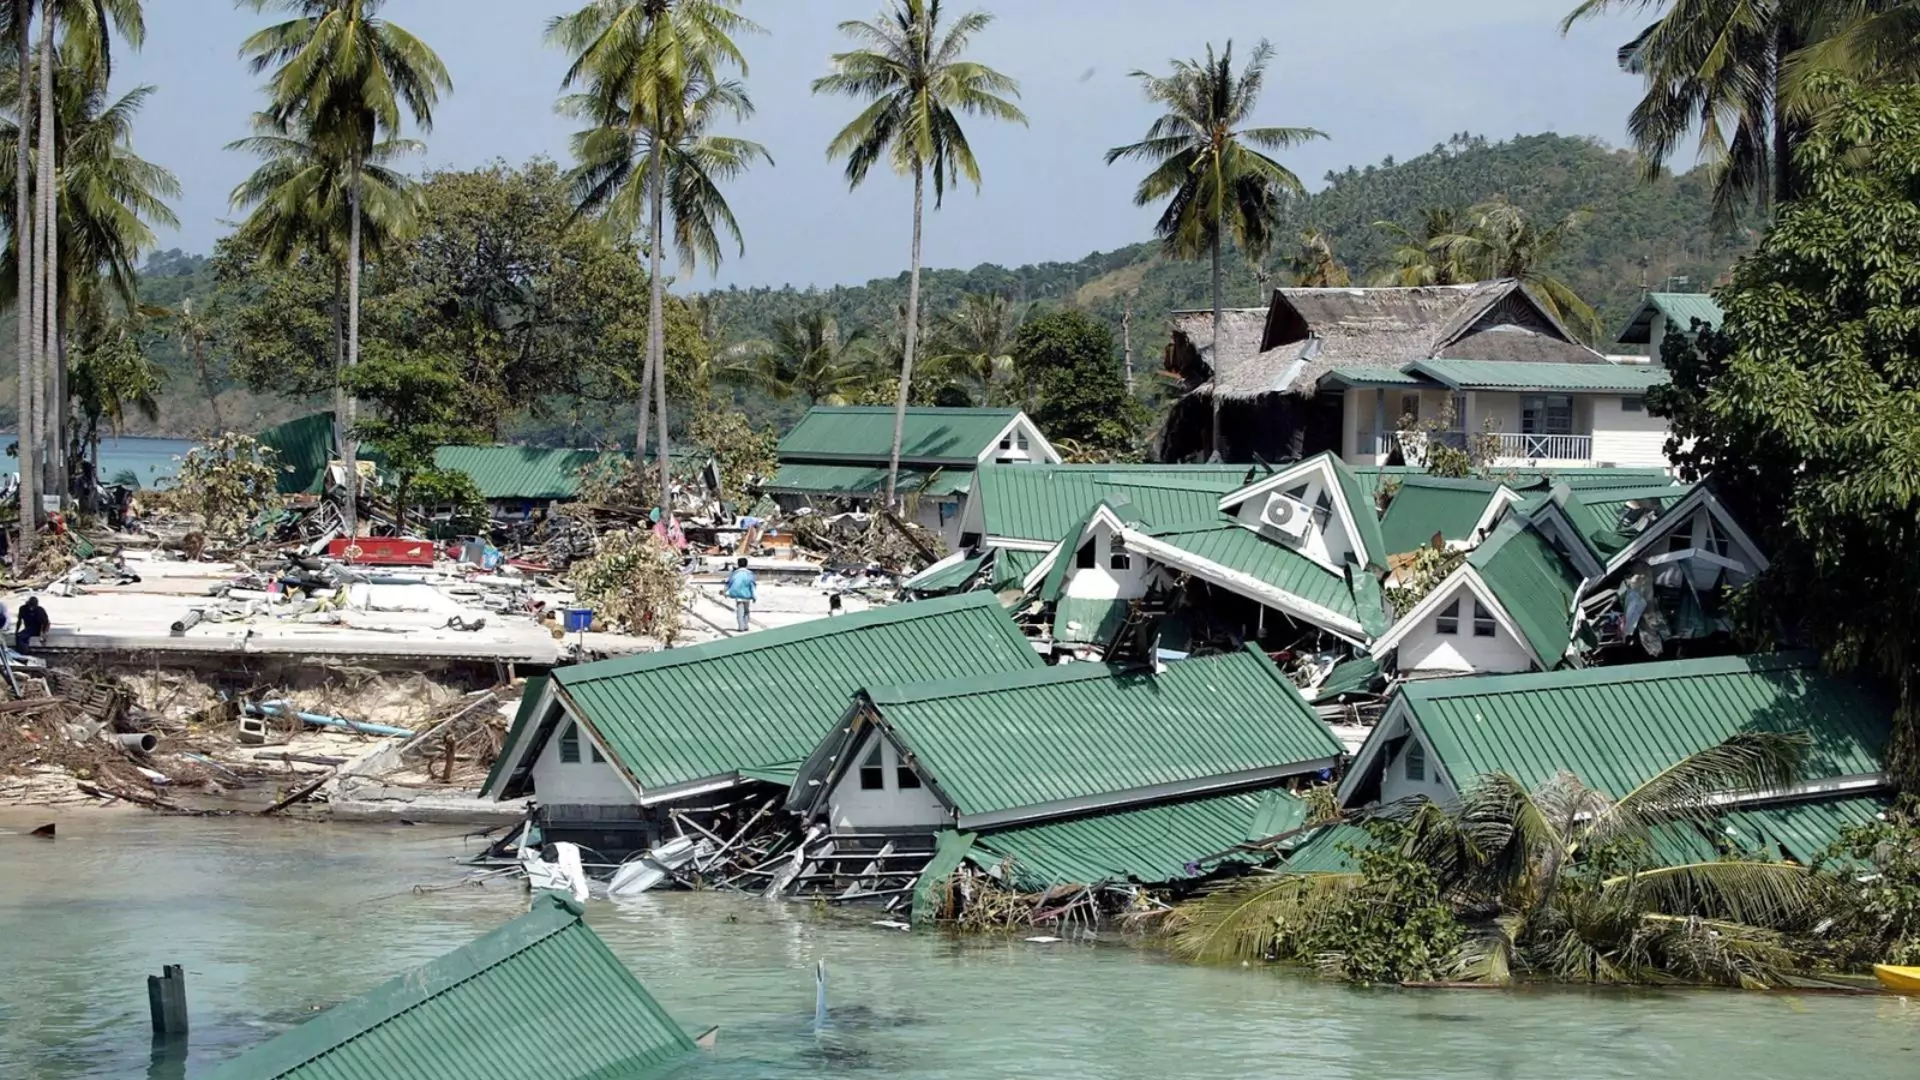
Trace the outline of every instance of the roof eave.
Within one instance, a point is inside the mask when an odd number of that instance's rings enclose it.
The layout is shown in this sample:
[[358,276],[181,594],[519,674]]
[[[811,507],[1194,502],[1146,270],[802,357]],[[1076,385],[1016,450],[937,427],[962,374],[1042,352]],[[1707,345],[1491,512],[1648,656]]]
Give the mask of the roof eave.
[[1107,793],[959,816],[955,827],[963,831],[999,829],[1071,816],[1124,809],[1199,795],[1222,793],[1265,785],[1294,776],[1329,769],[1338,763],[1338,755],[1186,781],[1139,787]]

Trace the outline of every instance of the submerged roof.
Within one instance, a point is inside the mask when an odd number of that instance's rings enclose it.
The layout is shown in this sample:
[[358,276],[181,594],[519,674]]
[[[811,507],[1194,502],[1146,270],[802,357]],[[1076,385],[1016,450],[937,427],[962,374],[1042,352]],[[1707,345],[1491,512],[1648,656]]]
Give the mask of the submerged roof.
[[[1218,863],[1196,868],[1196,861],[1295,827],[1307,814],[1307,804],[1282,788],[1239,792],[985,832],[973,844],[971,860],[989,869],[1002,868],[1018,888],[1036,891],[1063,884],[1090,885],[1120,881],[1156,883],[1190,878]],[[1234,856],[1232,861],[1251,861],[1254,856]]]
[[546,449],[527,446],[441,446],[435,453],[435,467],[444,471],[461,472],[470,477],[486,499],[572,499],[578,495],[583,474],[597,467],[604,460],[622,460],[627,455],[588,449]]
[[334,415],[330,412],[318,412],[263,430],[256,438],[260,445],[275,452],[278,471],[277,490],[280,494],[319,494],[323,490],[325,471],[334,454]]
[[1661,863],[1668,864],[1715,861],[1730,854],[1809,865],[1849,827],[1871,824],[1892,805],[1892,797],[1886,792],[1867,792],[1834,797],[1731,808],[1709,823],[1677,822],[1652,829],[1653,848]]
[[[1745,731],[1804,732],[1811,737],[1800,770],[1805,780],[1880,773],[1893,710],[1892,699],[1860,679],[1820,674],[1812,658],[1798,653],[1634,664],[1616,667],[1415,682],[1404,685],[1399,700],[1456,787],[1470,786],[1476,776],[1506,771],[1530,789],[1567,769],[1588,786],[1618,798],[1682,759]],[[1363,761],[1391,728],[1383,723],[1360,754]],[[1343,788],[1344,793],[1361,773],[1356,768]]]
[[1671,327],[1684,333],[1691,333],[1693,320],[1697,319],[1716,329],[1724,320],[1724,311],[1710,294],[1692,293],[1650,292],[1616,339],[1623,344],[1659,344],[1651,340],[1652,323],[1656,314],[1664,315]]
[[975,472],[986,536],[1055,544],[1103,501],[1150,521],[1167,522],[1198,520],[1213,516],[1219,497],[1267,474],[1263,468],[1243,465],[987,465]]
[[[885,464],[890,460],[896,414],[893,407],[840,407],[814,406],[780,442],[777,451],[781,462],[795,461]],[[920,465],[957,465],[971,468],[1020,414],[1019,409],[917,407],[906,409],[900,461]]]
[[1511,618],[1542,665],[1550,669],[1563,658],[1572,640],[1572,608],[1582,582],[1582,575],[1524,520],[1509,516],[1469,555],[1466,563],[1476,571]]
[[970,679],[870,690],[867,696],[886,726],[960,815],[962,827],[973,828],[967,818],[1038,819],[1175,797],[1317,769],[1344,751],[1283,674],[1264,654],[1252,650],[1174,663],[1159,672],[1123,672],[1103,665],[1077,664]]
[[1448,542],[1469,540],[1501,485],[1494,482],[1469,478],[1459,479],[1417,475],[1402,480],[1379,524],[1387,554],[1404,554],[1426,546],[1437,532]]
[[643,791],[732,776],[742,770],[801,762],[844,711],[852,695],[862,687],[1041,668],[1042,660],[990,593],[968,593],[765,630],[684,648],[555,669],[552,678]]
[[403,1074],[408,1080],[466,1080],[481,1076],[503,1080],[586,1080],[647,1075],[692,1053],[695,1044],[582,920],[582,908],[569,898],[546,892],[534,897],[531,911],[467,945],[339,1006],[233,1059],[211,1073],[207,1080],[386,1080]]

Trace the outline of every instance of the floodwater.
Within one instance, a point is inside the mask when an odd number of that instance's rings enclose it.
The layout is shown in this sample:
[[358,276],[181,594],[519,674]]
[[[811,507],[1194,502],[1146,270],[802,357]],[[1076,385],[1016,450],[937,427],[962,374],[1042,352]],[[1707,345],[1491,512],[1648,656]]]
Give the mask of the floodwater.
[[[1282,971],[1188,966],[1127,945],[965,940],[872,927],[869,916],[710,894],[662,893],[624,907],[593,901],[589,921],[684,1025],[721,1025],[720,1047],[674,1074],[687,1080],[841,1076],[887,1078],[1297,1077],[1318,1080],[1460,1077],[1685,1077],[1689,1080],[1920,1077],[1920,1000],[1709,992],[1430,992],[1353,989]],[[328,827],[279,821],[169,819],[126,813],[0,813],[0,1079],[197,1077],[234,1052],[463,943],[525,909],[525,894],[509,884],[416,896],[410,886],[455,879],[460,829],[441,826]],[[186,1065],[152,1062],[144,978],[168,962],[185,966],[193,1029]],[[812,1028],[814,961],[828,964],[832,1021],[824,1035]],[[17,834],[58,817],[61,837],[51,844]]]
[[[120,482],[123,474],[130,472],[142,488],[151,488],[177,474],[179,459],[196,445],[194,441],[178,439],[103,435],[100,450],[100,477],[104,483]],[[0,458],[0,475],[17,473],[17,461],[12,458]],[[16,433],[0,432],[0,448],[17,441]]]

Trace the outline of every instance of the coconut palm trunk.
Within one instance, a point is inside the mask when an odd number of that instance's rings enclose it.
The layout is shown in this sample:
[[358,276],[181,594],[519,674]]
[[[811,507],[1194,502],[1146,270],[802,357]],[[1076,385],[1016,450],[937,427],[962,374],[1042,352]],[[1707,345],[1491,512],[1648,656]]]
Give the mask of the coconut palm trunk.
[[[650,193],[651,211],[649,328],[649,372],[653,380],[654,406],[657,411],[657,428],[659,463],[659,497],[663,520],[670,509],[670,482],[664,344],[664,292],[662,248],[664,244],[664,156],[657,144],[651,156],[650,170],[653,174]],[[646,399],[643,391],[641,419],[643,430],[646,422]],[[644,460],[636,460],[636,468],[643,466]]]
[[1210,399],[1211,423],[1210,442],[1213,454],[1226,461],[1225,448],[1221,426],[1222,378],[1224,374],[1220,349],[1223,323],[1223,312],[1222,225],[1216,228],[1211,247],[1211,287],[1212,321],[1210,354],[1211,358],[1213,389]]
[[18,406],[19,542],[16,548],[16,569],[34,547],[38,517],[34,411],[35,364],[37,315],[35,266],[37,262],[31,188],[31,155],[29,145],[33,112],[32,47],[30,29],[32,6],[29,0],[15,0],[13,11],[17,66],[20,74],[16,155],[16,230],[15,245],[17,280],[16,321],[19,368]]
[[914,195],[909,290],[903,340],[903,357],[899,380],[885,502],[889,511],[898,509],[897,487],[904,432],[905,413],[909,402],[911,382],[917,347],[919,300],[922,254],[922,229],[924,198],[924,165],[917,158],[914,163]]
[[[360,292],[362,233],[359,174],[361,169],[360,150],[356,147],[351,161],[349,247],[347,273],[347,297],[346,370],[350,371],[357,367],[359,355]],[[353,395],[343,389],[339,398],[341,405],[336,415],[336,425],[344,468],[344,496],[343,517],[349,537],[357,536],[357,500],[358,488],[357,445],[353,432],[357,417],[357,402]]]
[[53,85],[54,81],[53,0],[46,0],[42,14],[43,21],[40,47],[39,156],[38,166],[40,215],[36,236],[41,248],[36,284],[41,338],[37,345],[35,382],[36,402],[36,439],[40,447],[40,481],[42,494],[64,497],[64,485],[59,482],[58,462],[61,458],[54,415],[63,403],[49,400],[49,370],[55,362],[56,323],[55,294],[58,280],[57,259],[57,165],[54,141]]

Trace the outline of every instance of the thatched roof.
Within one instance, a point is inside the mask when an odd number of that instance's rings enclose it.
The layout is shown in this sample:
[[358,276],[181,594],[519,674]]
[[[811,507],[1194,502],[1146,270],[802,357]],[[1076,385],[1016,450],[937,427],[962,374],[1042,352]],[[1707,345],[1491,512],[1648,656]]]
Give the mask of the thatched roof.
[[1211,312],[1179,312],[1174,315],[1174,344],[1169,348],[1168,367],[1197,383],[1191,364],[1197,358],[1211,369],[1212,380],[1196,386],[1198,393],[1210,393],[1216,385],[1227,398],[1249,398],[1276,392],[1314,393],[1320,378],[1333,368],[1374,367],[1397,369],[1416,360],[1438,358],[1561,363],[1605,363],[1605,357],[1576,342],[1566,327],[1537,304],[1517,281],[1505,280],[1468,285],[1397,288],[1279,288],[1268,309],[1234,309],[1225,313],[1221,341],[1222,365],[1211,364]]

